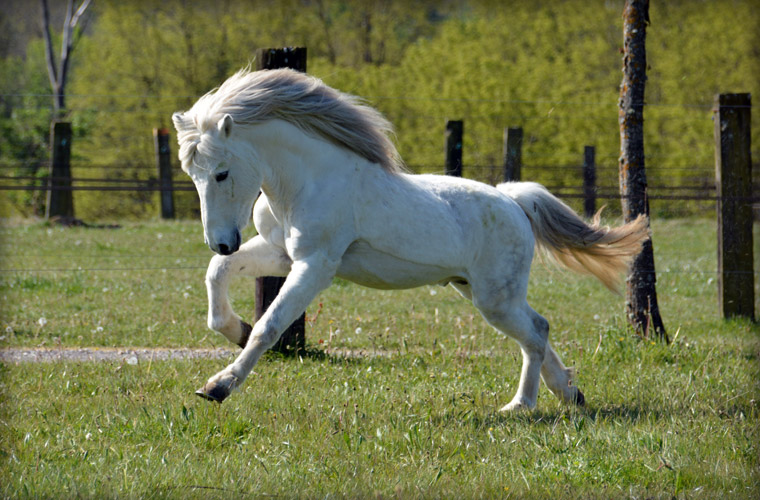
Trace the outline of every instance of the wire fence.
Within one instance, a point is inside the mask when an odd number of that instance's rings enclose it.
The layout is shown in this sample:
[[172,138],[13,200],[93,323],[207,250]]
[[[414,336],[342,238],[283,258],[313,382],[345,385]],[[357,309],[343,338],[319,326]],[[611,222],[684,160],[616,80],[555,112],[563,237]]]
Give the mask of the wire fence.
[[[171,169],[171,186],[158,179],[158,165],[141,160],[117,163],[71,160],[73,176],[67,179],[49,174],[47,161],[37,158],[0,161],[0,192],[23,192],[41,194],[51,191],[138,194],[158,205],[151,193],[195,193],[194,185],[174,163]],[[197,254],[182,260],[144,254],[110,256],[77,252],[66,254],[60,251],[19,253],[13,246],[0,241],[0,277],[41,274],[202,272],[207,266],[210,251],[200,248]],[[760,220],[760,182],[752,183],[750,196],[718,196],[714,166],[696,163],[706,158],[696,156],[691,159],[654,150],[656,154],[646,155],[647,170],[654,172],[647,190],[647,198],[672,214],[678,214],[677,204],[698,205],[697,213],[713,212],[719,202],[733,200],[754,205],[756,220]],[[609,114],[609,122],[618,117],[607,112],[617,106],[617,101],[568,101],[501,99],[462,99],[398,96],[368,96],[367,102],[427,100],[441,103],[533,105],[551,107],[548,111],[535,109],[511,115],[495,109],[492,115],[489,110],[466,109],[456,113],[466,120],[483,120],[535,124],[537,120],[563,120],[570,117],[554,111],[554,107],[597,108]],[[554,178],[554,182],[543,182],[551,192],[571,203],[588,198],[589,190],[582,185],[583,171],[579,152],[531,151],[529,147],[523,154],[522,176],[524,180]],[[603,154],[596,157],[597,184],[593,190],[594,200],[611,201],[622,199],[617,180],[618,174],[617,155]],[[477,136],[469,139],[477,163],[463,165],[464,176],[492,184],[504,181],[504,166],[486,163],[495,160],[492,152],[481,154]],[[716,111],[713,103],[646,103],[647,107],[658,108],[658,122],[692,120],[696,113],[706,116]],[[659,266],[656,275],[713,280],[728,274],[752,274],[757,282],[760,271],[721,271],[705,261],[705,267],[684,269],[677,266]],[[99,96],[70,96],[74,102],[78,97],[88,98],[172,100],[186,104],[200,96],[103,95]],[[113,139],[118,143],[140,144],[145,151],[154,147],[148,134],[130,136],[126,134]],[[97,113],[116,114],[123,113],[153,115],[142,108],[126,109],[110,103],[97,108]],[[411,171],[445,174],[443,164],[407,164]],[[446,119],[447,115],[434,112],[414,115],[422,125]],[[0,99],[19,101],[36,98],[50,98],[50,95],[15,95],[0,95]],[[18,102],[12,106],[16,109],[39,110],[48,109],[40,103]],[[754,179],[760,180],[760,163],[752,166]],[[671,115],[668,110],[681,108],[689,113]],[[399,111],[390,111],[387,115],[392,119]],[[586,120],[599,120],[598,116],[588,115]],[[91,227],[103,227],[96,224],[84,224]],[[78,111],[89,112],[93,110],[84,108]],[[572,120],[584,120],[575,115]]]
[[[46,175],[37,176],[25,175],[0,175],[0,191],[114,191],[137,192],[195,192],[194,184],[188,179],[174,179],[171,186],[161,185],[157,178],[139,179],[130,179],[107,177],[58,177]],[[720,198],[715,195],[715,179],[704,174],[711,172],[711,167],[658,167],[662,170],[689,171],[695,174],[691,179],[694,184],[682,185],[653,184],[648,186],[648,197],[652,200],[697,201],[716,201],[720,199],[737,199],[754,203],[760,202],[760,183],[752,182],[753,197],[724,197]],[[503,167],[492,165],[465,166],[467,173],[478,179],[501,181]],[[583,186],[566,184],[547,184],[545,187],[560,197],[571,198],[585,197]],[[77,170],[89,168],[110,171],[120,171],[131,170],[155,172],[155,166],[144,165],[140,166],[97,165],[76,165]],[[580,178],[582,167],[577,165],[553,166],[552,165],[524,167],[524,171],[532,172],[536,171],[555,170],[575,172]],[[595,186],[595,197],[603,199],[621,199],[618,186]],[[434,166],[418,166],[411,166],[412,170],[443,174],[444,170]],[[601,166],[596,169],[611,171],[614,167]],[[173,174],[182,178],[185,174],[176,170]],[[0,164],[0,169],[13,167],[7,164]],[[63,185],[64,182],[72,185]]]
[[[177,262],[168,257],[165,265],[155,265],[156,257],[138,253],[134,254],[124,253],[111,257],[101,255],[88,257],[74,251],[68,253],[60,251],[15,253],[15,247],[7,242],[0,242],[0,274],[7,275],[14,273],[55,273],[197,271],[207,268],[208,253],[190,258],[191,262]],[[0,175],[0,191],[45,191],[52,190],[120,192],[194,192],[195,188],[190,180],[175,180],[170,188],[161,185],[157,179],[140,180],[103,177],[74,177],[70,179],[53,178],[49,176],[38,177],[26,175]],[[753,183],[751,197],[717,197],[715,179],[705,175],[691,185],[653,185],[648,187],[648,196],[650,200],[666,202],[693,201],[708,203],[709,209],[714,210],[716,201],[732,199],[760,206],[760,183]],[[556,184],[545,186],[557,196],[568,200],[585,198],[584,186]],[[493,165],[474,165],[465,167],[472,175],[482,178],[498,178],[504,167]],[[688,275],[714,277],[721,273],[717,270],[693,269],[686,270],[665,268],[656,270],[658,275]],[[599,200],[618,200],[622,198],[618,186],[597,186],[594,195]],[[61,266],[60,261],[68,257],[96,260],[100,263],[90,266]],[[582,167],[577,165],[546,165],[529,167],[536,170],[547,169],[575,170],[580,173]],[[135,166],[84,164],[76,168],[88,167],[109,170],[123,170]],[[712,166],[690,167],[690,170],[705,174],[713,172]],[[14,265],[17,261],[32,259],[42,265],[34,266]],[[150,256],[153,265],[128,264],[129,261],[144,260]],[[54,185],[56,181],[70,180],[71,186]],[[414,169],[432,170],[436,167],[416,165]],[[143,165],[142,170],[155,171],[155,166]],[[103,227],[96,224],[85,224],[91,227]],[[611,166],[600,166],[606,169],[618,168]],[[185,176],[177,168],[177,176]],[[760,275],[760,271],[753,271],[752,275]],[[0,168],[11,166],[7,164],[0,164]],[[737,271],[741,274],[747,271]]]

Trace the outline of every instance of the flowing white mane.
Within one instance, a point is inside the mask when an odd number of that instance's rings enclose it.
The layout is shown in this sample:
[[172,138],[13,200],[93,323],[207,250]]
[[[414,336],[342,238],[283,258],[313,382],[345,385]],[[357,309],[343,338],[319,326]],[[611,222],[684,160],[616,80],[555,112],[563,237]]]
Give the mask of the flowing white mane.
[[200,146],[202,134],[217,123],[224,115],[229,114],[235,123],[245,125],[257,124],[272,119],[280,119],[295,125],[306,132],[326,138],[350,150],[390,172],[399,172],[404,169],[399,155],[389,136],[393,132],[391,124],[378,111],[363,103],[359,98],[336,90],[324,84],[320,79],[287,69],[252,71],[242,69],[227,80],[217,89],[201,97],[191,109],[183,115],[174,116],[179,129],[180,156],[184,164]]

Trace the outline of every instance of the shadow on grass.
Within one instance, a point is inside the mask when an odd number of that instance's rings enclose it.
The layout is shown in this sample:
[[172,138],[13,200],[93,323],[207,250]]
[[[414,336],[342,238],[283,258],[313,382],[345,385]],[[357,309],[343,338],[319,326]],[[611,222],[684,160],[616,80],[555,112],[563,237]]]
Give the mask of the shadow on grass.
[[[158,487],[156,491],[160,498],[162,494],[170,498],[180,496],[187,498],[202,498],[206,500],[236,498],[244,498],[248,497],[255,498],[263,497],[260,493],[256,493],[239,490],[203,485],[183,485],[181,486],[170,486]],[[268,498],[277,498],[276,496],[270,495],[262,495]]]
[[323,349],[310,347],[296,351],[290,351],[283,353],[270,350],[266,352],[265,356],[270,359],[279,359],[286,360],[299,358],[320,362],[327,362],[331,364],[352,365],[361,365],[366,363],[373,358],[381,358],[386,359],[397,353],[394,352],[380,351],[376,351],[365,349],[361,349],[341,351],[327,351]]
[[591,423],[610,421],[632,424],[642,421],[658,421],[669,417],[671,412],[666,409],[661,409],[624,404],[606,407],[568,407],[551,410],[545,410],[539,409],[514,413],[504,413],[489,407],[463,406],[451,406],[438,416],[433,416],[433,422],[445,427],[451,425],[459,426],[466,425],[476,429],[484,429],[518,425],[526,425],[532,427],[555,427],[559,421],[571,421],[577,424],[585,420]]
[[[683,414],[684,408],[678,404],[664,406],[656,401],[631,401],[602,404],[588,404],[582,407],[570,406],[554,406],[543,409],[541,405],[535,410],[513,414],[501,412],[496,408],[451,394],[451,400],[438,416],[433,416],[433,422],[442,425],[466,425],[476,429],[518,424],[534,426],[555,426],[559,420],[569,420],[575,422],[582,420],[592,423],[603,422],[618,422],[628,424],[633,424],[644,421],[655,422],[670,418],[675,414]],[[380,358],[391,363],[398,362],[403,366],[406,355],[396,351],[376,351],[372,349],[340,350],[332,351],[316,347],[308,347],[297,353],[301,358],[333,365],[354,366],[363,366]],[[760,406],[752,400],[747,404],[734,403],[727,407],[717,401],[712,405],[702,405],[696,410],[700,413],[715,414],[722,418],[751,418],[760,412]],[[269,351],[266,355],[273,359],[280,359],[284,360],[296,358],[295,353],[288,355]],[[408,353],[416,358],[420,356]]]

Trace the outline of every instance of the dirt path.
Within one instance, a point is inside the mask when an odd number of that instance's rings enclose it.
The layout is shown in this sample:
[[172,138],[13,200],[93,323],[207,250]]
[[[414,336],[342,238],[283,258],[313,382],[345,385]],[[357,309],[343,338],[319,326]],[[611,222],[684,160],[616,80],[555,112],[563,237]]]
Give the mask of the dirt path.
[[[153,361],[195,359],[227,359],[231,361],[241,352],[238,347],[198,348],[163,348],[91,347],[65,347],[17,348],[0,348],[0,363],[82,362],[124,362],[131,364]],[[408,354],[433,355],[428,349],[418,349],[406,350],[404,354],[399,350],[369,349],[327,348],[323,350],[310,351],[306,356],[312,355],[351,359],[382,358],[392,358]],[[474,351],[458,349],[454,355],[463,357],[480,356],[493,357],[493,351]]]
[[7,363],[27,363],[71,361],[73,362],[104,361],[124,362],[132,364],[154,360],[197,359],[209,359],[232,358],[238,350],[224,348],[206,349],[176,348],[106,348],[91,347],[89,348],[10,348],[0,349],[0,362]]
[[[104,361],[123,362],[130,364],[152,361],[194,359],[232,359],[241,351],[236,348],[131,348],[88,347],[83,348],[63,347],[59,348],[0,348],[0,363],[76,362],[100,362]],[[401,353],[395,351],[384,351],[357,349],[325,349],[324,354],[328,356],[335,356],[345,358],[390,357]]]

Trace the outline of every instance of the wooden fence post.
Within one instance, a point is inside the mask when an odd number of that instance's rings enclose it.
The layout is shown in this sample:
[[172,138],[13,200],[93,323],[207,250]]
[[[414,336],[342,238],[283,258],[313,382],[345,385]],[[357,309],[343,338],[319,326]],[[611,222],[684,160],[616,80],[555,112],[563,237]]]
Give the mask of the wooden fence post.
[[521,151],[523,139],[523,129],[520,127],[516,128],[505,128],[503,138],[504,182],[517,182],[521,180],[521,171],[522,153]]
[[161,217],[164,219],[173,219],[175,215],[174,208],[173,188],[172,181],[171,163],[169,141],[169,131],[165,128],[156,128],[153,130],[156,161],[159,180]]
[[281,48],[258,49],[255,54],[256,70],[287,68],[296,70],[305,73],[307,70],[307,49],[304,47],[287,47]]
[[741,316],[754,319],[754,294],[752,208],[750,199],[752,195],[752,174],[750,125],[751,115],[751,95],[747,94],[720,94],[715,96],[715,115],[714,126],[718,231],[718,276],[719,306],[724,317]]
[[[256,70],[288,68],[306,73],[307,49],[304,47],[291,47],[293,48],[261,49],[256,50]],[[283,354],[294,354],[305,349],[305,312],[289,326],[272,349]],[[255,308],[255,320],[258,321],[277,295],[286,278],[272,277],[261,277],[256,279]]]
[[462,172],[463,166],[462,162],[463,152],[463,120],[449,120],[446,124],[446,133],[445,131],[446,143],[445,174],[462,178]]
[[584,151],[583,176],[584,210],[584,214],[586,218],[591,218],[595,215],[596,209],[596,181],[595,158],[595,146],[585,146]]
[[74,217],[73,196],[71,178],[70,158],[72,133],[70,122],[56,122],[51,123],[51,160],[49,174],[46,210],[46,219],[56,216]]

